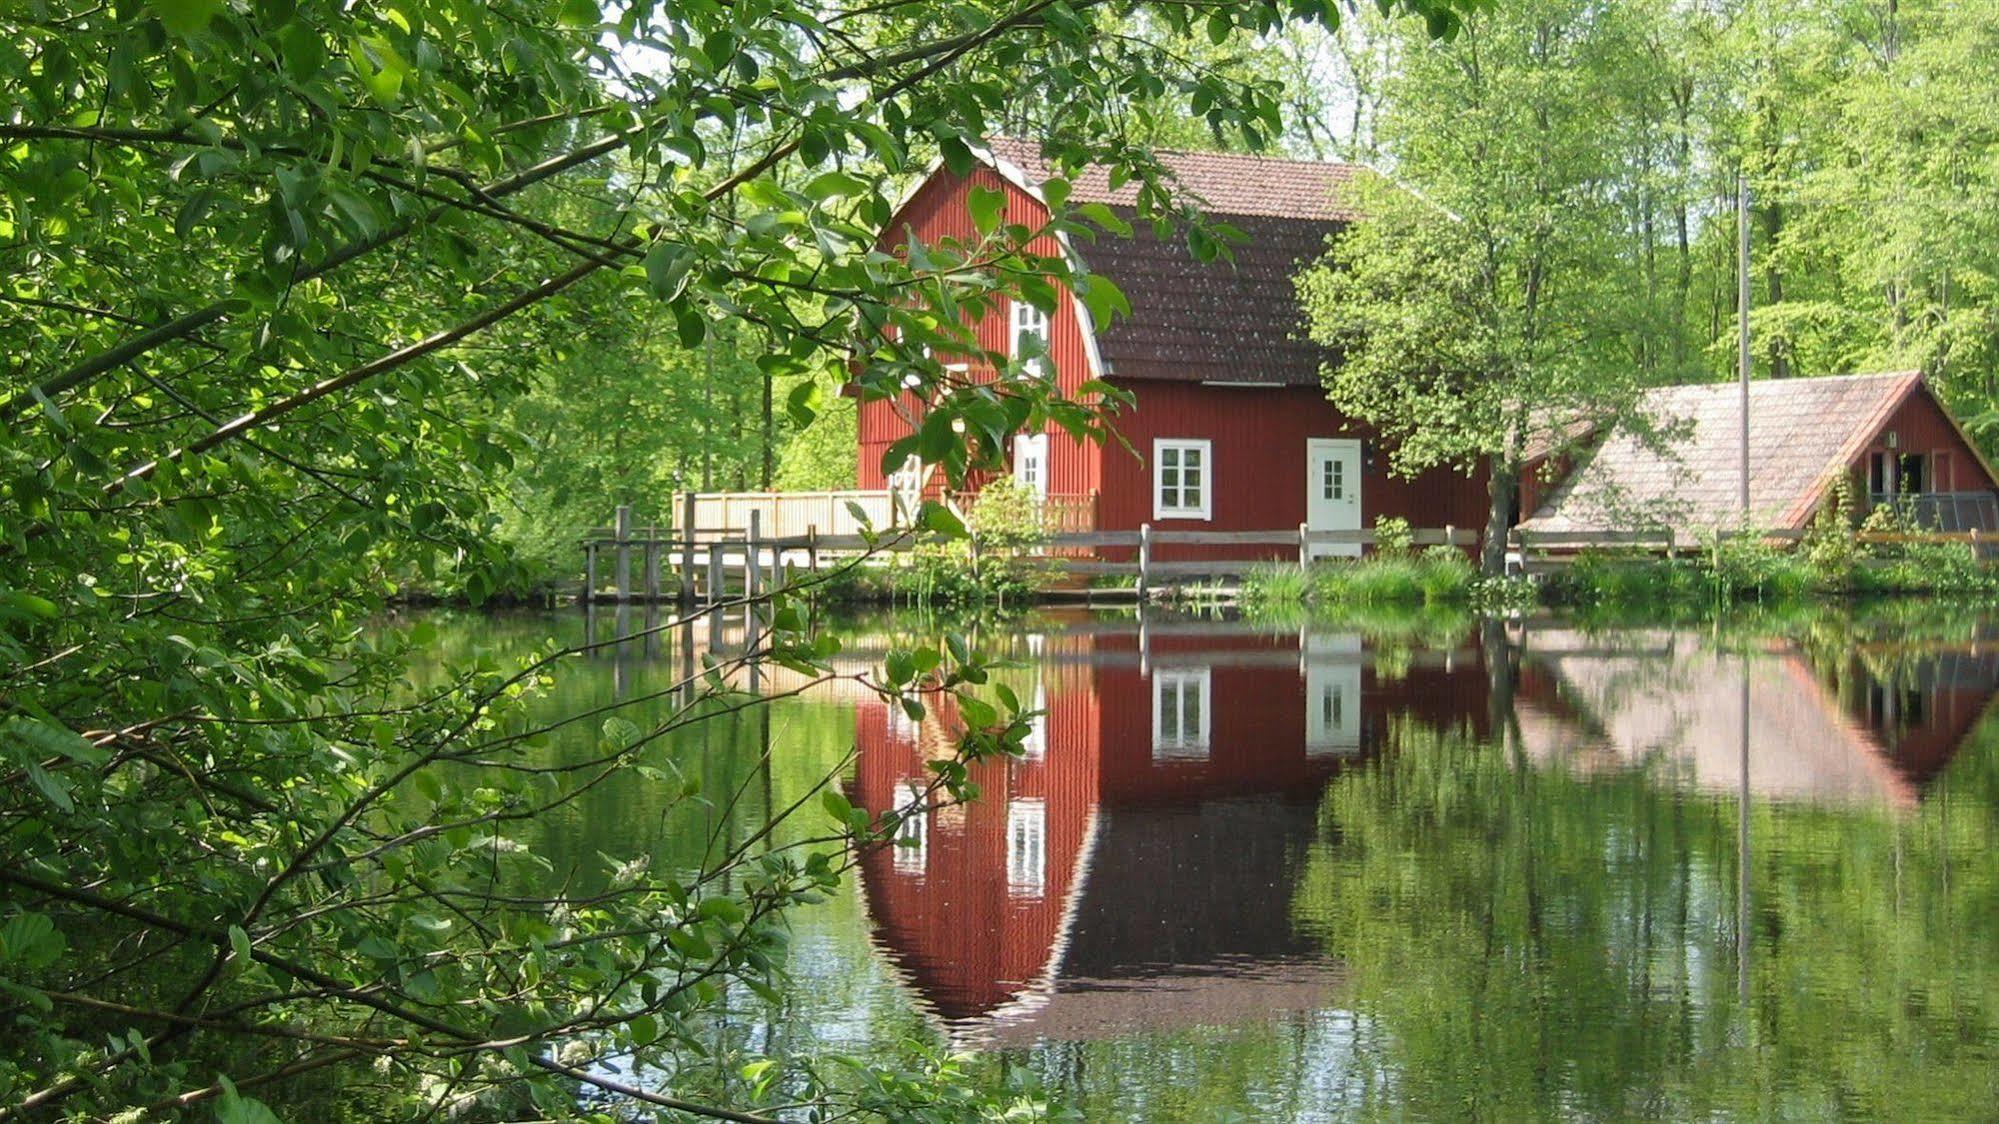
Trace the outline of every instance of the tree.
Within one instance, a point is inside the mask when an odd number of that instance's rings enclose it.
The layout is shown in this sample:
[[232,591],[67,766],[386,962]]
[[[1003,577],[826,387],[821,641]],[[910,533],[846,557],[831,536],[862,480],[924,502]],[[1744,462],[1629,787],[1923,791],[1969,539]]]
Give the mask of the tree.
[[[957,380],[921,352],[966,310],[1068,282],[1110,311],[1114,294],[1023,248],[1043,232],[986,224],[975,239],[896,257],[875,250],[896,186],[936,152],[957,168],[1020,89],[1063,89],[1069,108],[1056,149],[1067,165],[1110,161],[1147,184],[1146,210],[1172,211],[1156,162],[1112,127],[1131,81],[1177,88],[1221,129],[1274,134],[1278,107],[1262,92],[1136,69],[1156,57],[1100,36],[1089,0],[892,0],[885,4],[403,0],[253,4],[31,0],[0,15],[0,247],[7,383],[0,393],[0,776],[0,1119],[222,1105],[227,1118],[260,1119],[259,1098],[305,1097],[310,1079],[380,1082],[373,1114],[577,1115],[583,1086],[628,1105],[757,1120],[780,1098],[877,1118],[970,1116],[1007,1107],[964,1090],[954,1062],[923,1057],[853,1088],[788,1068],[719,1105],[699,1083],[638,1088],[588,1063],[611,1053],[642,1069],[672,1056],[728,981],[769,988],[780,972],[784,911],[841,876],[849,851],[893,829],[828,797],[822,845],[704,848],[700,871],[623,864],[601,893],[521,894],[518,869],[538,861],[526,825],[607,784],[652,784],[699,800],[699,785],[641,761],[647,744],[753,701],[727,689],[727,663],[683,686],[699,700],[633,721],[618,706],[561,717],[597,728],[593,752],[549,763],[532,752],[549,731],[529,703],[586,645],[506,662],[474,658],[438,684],[407,683],[403,642],[365,629],[396,582],[453,567],[474,601],[508,578],[492,500],[540,448],[517,431],[555,394],[539,367],[549,350],[584,353],[579,320],[642,302],[682,357],[753,331],[759,388],[797,387],[776,406],[804,419],[828,379],[883,397],[912,377],[937,396],[923,453],[958,474],[995,462],[1019,426],[1101,427],[1093,405]],[[1019,712],[974,698],[987,665],[962,642],[911,644],[867,682],[914,711],[941,694],[965,695],[963,757],[1018,751]],[[1202,5],[1145,4],[1176,35],[1200,20],[1218,37],[1337,17],[1324,0]],[[819,675],[832,648],[784,592],[767,605],[760,656]],[[1456,20],[1446,0],[1411,0],[1441,31]],[[961,763],[938,762],[940,799],[963,779]],[[614,454],[605,472],[623,480],[647,466]]]
[[1622,334],[1631,319],[1623,296],[1639,275],[1620,210],[1630,179],[1602,147],[1614,131],[1612,79],[1635,60],[1616,9],[1562,0],[1537,0],[1475,13],[1454,42],[1432,45],[1391,26],[1396,62],[1384,85],[1373,136],[1393,177],[1362,184],[1356,198],[1366,218],[1336,238],[1325,259],[1304,271],[1298,282],[1312,337],[1339,353],[1324,371],[1329,396],[1340,409],[1379,427],[1396,470],[1410,473],[1437,466],[1490,470],[1490,502],[1483,563],[1489,573],[1499,569],[1531,432],[1550,418],[1620,409],[1636,376]]

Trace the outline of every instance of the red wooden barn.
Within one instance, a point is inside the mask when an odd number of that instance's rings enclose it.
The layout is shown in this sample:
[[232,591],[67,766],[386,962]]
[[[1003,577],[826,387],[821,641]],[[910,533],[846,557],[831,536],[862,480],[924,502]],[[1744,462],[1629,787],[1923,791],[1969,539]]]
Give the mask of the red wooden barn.
[[[1011,450],[1010,471],[1062,513],[1063,529],[1248,531],[1361,529],[1383,516],[1400,516],[1420,527],[1483,527],[1487,488],[1484,479],[1438,470],[1413,479],[1391,476],[1368,428],[1334,409],[1321,389],[1319,370],[1329,353],[1305,340],[1293,278],[1355,214],[1341,201],[1341,188],[1362,172],[1351,165],[1208,153],[1167,153],[1161,157],[1182,190],[1212,215],[1249,235],[1230,261],[1198,262],[1179,240],[1160,241],[1144,223],[1127,239],[1106,233],[1088,245],[1035,245],[1033,252],[1078,254],[1090,271],[1116,282],[1131,303],[1131,314],[1110,324],[1095,324],[1082,302],[1066,291],[1052,318],[1019,301],[1007,302],[974,327],[981,348],[1012,356],[1029,335],[1044,340],[1058,386],[1073,396],[1085,381],[1100,378],[1133,394],[1135,405],[1117,424],[1130,449],[1077,442],[1059,431],[1020,435]],[[973,184],[1005,192],[1004,222],[1039,227],[1048,217],[1039,186],[1053,175],[1031,143],[997,140],[967,176],[939,166],[905,203],[886,229],[888,248],[976,238],[966,198]],[[863,402],[859,415],[860,487],[936,494],[942,483],[926,466],[911,463],[885,473],[882,455],[910,429],[887,401]],[[1129,218],[1137,187],[1112,188],[1102,169],[1075,176],[1069,198],[1076,204],[1098,202]],[[1327,554],[1358,549],[1327,546]]]

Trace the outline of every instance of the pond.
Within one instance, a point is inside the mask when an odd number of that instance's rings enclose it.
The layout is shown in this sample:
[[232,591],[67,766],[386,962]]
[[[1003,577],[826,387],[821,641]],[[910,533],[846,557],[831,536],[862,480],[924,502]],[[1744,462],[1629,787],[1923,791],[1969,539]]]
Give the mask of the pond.
[[[1732,626],[1640,627],[1434,617],[1350,627],[1058,612],[980,630],[979,643],[1014,657],[1007,682],[1040,712],[1021,758],[974,766],[980,799],[913,818],[899,847],[869,853],[834,898],[795,913],[790,983],[775,1004],[744,993],[709,1031],[718,1070],[741,1048],[878,1057],[914,1042],[979,1052],[982,1066],[1037,1078],[1055,1101],[1094,1121],[1329,1120],[1359,1117],[1988,1118],[1999,1101],[1999,664],[1999,619],[1835,610]],[[639,781],[595,790],[537,826],[556,881],[583,886],[639,853],[691,868],[804,802],[778,839],[824,833],[814,790],[827,783],[872,812],[904,806],[952,742],[950,713],[913,721],[845,680],[804,690],[773,668],[763,680],[776,702],[707,722],[660,749],[662,766],[699,780],[704,800],[675,802],[676,783]],[[629,699],[634,722],[663,715],[686,655],[673,637],[616,643],[570,669],[545,705],[553,715]],[[439,618],[439,658],[632,629],[636,621],[566,615]],[[863,669],[921,623],[881,616],[842,623],[841,671]],[[688,638],[727,648],[732,623]]]

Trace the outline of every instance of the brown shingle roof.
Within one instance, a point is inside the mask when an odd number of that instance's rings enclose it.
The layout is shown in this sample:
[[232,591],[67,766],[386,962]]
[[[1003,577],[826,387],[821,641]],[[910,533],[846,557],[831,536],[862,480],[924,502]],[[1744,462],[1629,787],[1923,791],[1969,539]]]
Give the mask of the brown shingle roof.
[[[1164,152],[1157,154],[1182,191],[1208,215],[1243,231],[1249,239],[1232,247],[1233,261],[1197,262],[1181,239],[1160,240],[1148,224],[1138,224],[1129,239],[1105,232],[1075,248],[1089,269],[1116,282],[1131,304],[1131,314],[1098,329],[1099,352],[1113,378],[1242,381],[1316,386],[1328,351],[1304,339],[1304,322],[1292,279],[1304,265],[1324,252],[1328,238],[1356,215],[1340,198],[1340,189],[1365,170],[1350,165],[1227,154]],[[1102,202],[1129,218],[1138,194],[1134,184],[1111,189],[1104,169],[1089,167],[1071,179],[1071,202]],[[1055,174],[1033,143],[1003,138],[992,143],[992,154],[1037,184]]]
[[[1639,410],[1670,436],[1657,450],[1627,427],[1618,427],[1594,448],[1578,456],[1576,466],[1522,526],[1525,531],[1572,532],[1670,527],[1680,541],[1692,543],[1739,521],[1739,385],[1728,383],[1658,387],[1643,394]],[[1750,521],[1761,528],[1803,527],[1835,474],[1853,462],[1901,403],[1922,384],[1919,372],[1758,381],[1750,385]]]
[[[1256,216],[1345,223],[1360,216],[1342,197],[1342,188],[1367,171],[1356,165],[1227,153],[1160,151],[1155,154],[1181,193],[1198,204],[1205,213],[1217,216]],[[1078,203],[1101,202],[1118,208],[1137,205],[1138,184],[1128,183],[1112,190],[1107,169],[1088,166],[1071,179],[1071,200]],[[996,138],[989,146],[993,155],[1019,168],[1032,182],[1039,183],[1057,174],[1034,142],[1013,138]]]

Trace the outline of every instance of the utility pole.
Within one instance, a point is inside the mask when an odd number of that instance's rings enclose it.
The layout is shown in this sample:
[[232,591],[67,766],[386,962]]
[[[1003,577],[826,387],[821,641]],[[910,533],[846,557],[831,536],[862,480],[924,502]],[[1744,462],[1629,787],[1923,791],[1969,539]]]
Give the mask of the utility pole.
[[1751,362],[1749,317],[1751,297],[1749,258],[1750,252],[1749,193],[1747,177],[1738,171],[1737,194],[1738,246],[1738,358],[1740,413],[1740,481],[1739,506],[1746,523],[1750,509],[1750,386]]

